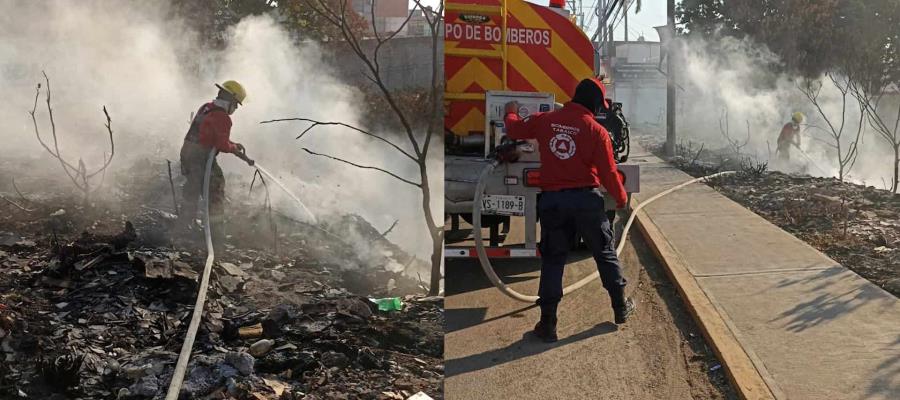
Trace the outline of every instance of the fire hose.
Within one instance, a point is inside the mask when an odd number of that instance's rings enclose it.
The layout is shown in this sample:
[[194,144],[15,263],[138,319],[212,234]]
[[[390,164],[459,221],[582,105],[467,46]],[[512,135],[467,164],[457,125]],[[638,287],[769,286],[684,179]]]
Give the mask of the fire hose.
[[208,285],[214,258],[214,253],[210,228],[209,207],[209,184],[212,167],[216,157],[217,151],[214,147],[208,154],[203,183],[203,202],[204,234],[208,253],[205,264],[198,294],[192,316],[166,396],[166,400],[177,400],[179,395],[190,356],[205,304]]
[[[473,203],[472,222],[475,245],[477,255],[485,274],[496,288],[506,295],[516,300],[529,303],[533,303],[538,300],[538,296],[532,296],[521,294],[504,283],[496,273],[485,251],[481,230],[482,201],[488,177],[501,162],[493,159],[482,171],[477,182]],[[616,251],[617,256],[620,256],[624,248],[628,232],[639,210],[659,199],[671,193],[697,182],[704,181],[721,176],[734,173],[736,171],[725,171],[690,180],[655,195],[637,205],[632,211],[623,229]],[[564,288],[563,295],[567,294],[579,289],[594,280],[599,278],[599,271],[595,271],[572,285]]]
[[800,153],[802,155],[817,169],[821,172],[826,175],[828,175],[828,172],[827,172],[818,165],[809,155],[798,146],[795,144],[794,146]]
[[[167,393],[166,400],[177,400],[179,395],[190,357],[205,305],[207,291],[213,263],[215,258],[210,227],[209,208],[209,184],[212,167],[218,150],[212,149],[208,155],[202,189],[202,204],[205,241],[208,253],[203,272],[196,301],[185,339],[183,343]],[[267,176],[291,197],[308,215],[315,225],[317,223],[315,217],[302,201],[279,180],[256,162],[254,167],[263,174]]]

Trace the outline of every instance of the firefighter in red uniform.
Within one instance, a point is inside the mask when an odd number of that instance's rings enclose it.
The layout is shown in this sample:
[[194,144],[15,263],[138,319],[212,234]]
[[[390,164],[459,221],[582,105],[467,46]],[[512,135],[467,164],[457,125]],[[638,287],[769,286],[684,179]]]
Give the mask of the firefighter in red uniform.
[[541,228],[540,248],[542,261],[538,304],[541,308],[541,317],[534,330],[537,336],[547,342],[556,342],[557,306],[563,294],[562,277],[572,239],[576,233],[580,235],[592,251],[604,287],[610,296],[616,325],[624,323],[635,308],[634,302],[623,293],[626,283],[614,247],[614,234],[605,213],[604,198],[599,188],[602,184],[615,200],[617,209],[624,208],[627,201],[626,193],[617,171],[609,134],[593,117],[605,104],[605,88],[597,78],[581,80],[571,101],[556,111],[534,114],[525,121],[517,115],[518,105],[514,102],[506,105],[505,122],[508,136],[512,139],[536,139],[539,145],[541,168],[541,194],[538,206]]
[[[201,106],[197,112],[186,135],[180,152],[181,170],[187,180],[183,188],[180,218],[182,227],[190,229],[196,217],[198,202],[201,196],[207,161],[212,149],[216,150],[211,156],[215,158],[219,152],[234,154],[252,166],[255,162],[247,157],[243,145],[230,141],[230,132],[232,124],[230,116],[245,99],[246,93],[243,87],[235,81],[227,81],[216,87],[220,88],[216,99]],[[208,203],[214,247],[219,248],[224,240],[224,216],[225,182],[223,173],[214,158],[210,178]]]
[[792,121],[784,125],[777,139],[777,153],[780,161],[785,162],[790,162],[790,157],[791,147],[796,147],[799,151],[801,142],[800,131],[800,125],[803,121],[805,117],[802,112],[794,112],[792,115]]

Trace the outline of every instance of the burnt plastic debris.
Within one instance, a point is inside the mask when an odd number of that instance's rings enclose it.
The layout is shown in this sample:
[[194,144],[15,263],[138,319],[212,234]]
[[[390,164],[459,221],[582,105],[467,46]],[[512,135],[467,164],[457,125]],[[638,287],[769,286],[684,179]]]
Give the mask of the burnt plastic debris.
[[[186,398],[209,396],[276,399],[408,398],[420,392],[442,399],[443,303],[422,296],[421,282],[402,273],[404,265],[419,265],[358,216],[337,217],[328,228],[367,249],[348,248],[315,227],[281,219],[278,253],[273,251],[266,221],[253,207],[236,207],[230,223],[247,228],[245,232],[232,232],[218,266],[213,270],[206,307],[181,395]],[[194,305],[200,271],[206,255],[200,240],[173,230],[165,213],[134,203],[114,212],[91,210],[63,202],[50,205],[33,204],[37,217],[14,214],[0,218],[0,398],[147,399],[161,397],[167,388]],[[403,304],[403,312],[380,312],[367,298],[397,297]],[[67,213],[51,218],[49,214],[64,208]]]

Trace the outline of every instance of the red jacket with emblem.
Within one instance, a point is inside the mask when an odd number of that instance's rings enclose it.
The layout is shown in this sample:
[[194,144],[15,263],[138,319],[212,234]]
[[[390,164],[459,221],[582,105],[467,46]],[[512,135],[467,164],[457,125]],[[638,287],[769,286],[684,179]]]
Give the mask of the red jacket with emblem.
[[539,145],[541,168],[540,186],[543,191],[557,191],[571,188],[603,186],[612,196],[619,208],[623,207],[627,200],[626,193],[617,171],[610,137],[607,131],[594,119],[591,111],[578,103],[569,102],[560,110],[544,113],[536,113],[524,121],[515,113],[506,114],[505,120],[507,135],[513,139],[536,139]]

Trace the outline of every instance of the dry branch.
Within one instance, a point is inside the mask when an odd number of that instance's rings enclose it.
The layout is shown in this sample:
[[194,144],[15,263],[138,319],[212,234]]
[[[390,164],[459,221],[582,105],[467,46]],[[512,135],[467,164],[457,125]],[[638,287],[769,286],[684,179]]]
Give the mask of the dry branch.
[[23,206],[18,204],[2,195],[0,195],[0,199],[1,199],[14,206],[24,211],[29,212],[35,211],[34,210],[26,208]]
[[[360,129],[341,123],[330,123],[344,126],[377,138],[387,143],[417,164],[420,182],[414,182],[382,168],[362,165],[333,156],[317,153],[306,148],[302,149],[310,154],[324,157],[360,168],[380,171],[400,181],[419,188],[422,194],[422,209],[424,220],[432,240],[431,271],[431,284],[428,291],[432,295],[438,294],[441,277],[440,269],[442,258],[443,228],[434,218],[431,208],[431,188],[428,175],[428,156],[432,138],[439,133],[441,98],[440,70],[438,62],[440,55],[438,49],[440,39],[441,21],[444,5],[442,0],[436,12],[424,6],[420,0],[412,0],[415,4],[403,24],[405,26],[416,10],[422,10],[432,39],[432,56],[431,85],[428,97],[432,117],[429,121],[423,140],[416,135],[407,113],[400,105],[395,95],[386,85],[381,74],[381,66],[379,60],[379,51],[384,44],[392,39],[402,28],[385,38],[378,34],[374,19],[372,29],[375,34],[376,46],[371,55],[364,50],[357,32],[352,29],[348,14],[355,12],[347,8],[348,0],[339,0],[337,6],[331,6],[327,0],[304,0],[310,8],[339,30],[344,41],[365,67],[363,75],[372,82],[401,125],[408,141],[406,147],[412,150],[407,151],[385,139]],[[314,127],[324,123],[306,119],[294,119],[314,123],[301,133],[298,138]]]
[[399,221],[400,220],[395,220],[392,224],[387,230],[382,233],[381,234],[382,239],[383,238],[387,236],[397,225]]
[[836,150],[836,159],[838,166],[838,179],[843,181],[856,162],[858,155],[858,146],[863,134],[865,126],[864,122],[865,114],[862,110],[862,105],[857,131],[855,137],[851,137],[848,144],[843,143],[847,121],[848,96],[853,88],[853,79],[849,77],[840,77],[833,73],[828,73],[827,77],[841,94],[841,115],[840,124],[834,123],[822,106],[819,98],[823,85],[819,80],[815,82],[808,80],[798,87],[802,93],[816,109],[818,113],[826,123],[828,129],[820,128],[831,136],[833,143],[829,145]]
[[270,191],[266,181],[261,172],[257,168],[254,172],[253,177],[251,181],[248,194],[252,193],[255,182],[258,177],[264,189],[265,193],[264,202],[263,206],[267,214],[267,219],[273,235],[273,248],[275,253],[278,254],[278,234],[277,227],[273,215],[273,209],[271,201]]
[[105,128],[107,128],[111,149],[110,155],[107,159],[104,154],[105,161],[99,169],[94,172],[90,174],[86,174],[85,178],[89,179],[101,172],[105,171],[111,163],[112,159],[115,154],[115,146],[113,136],[113,132],[111,128],[111,120],[105,105],[104,105],[102,109],[104,113],[106,120]]
[[318,126],[341,126],[365,135],[372,137],[389,145],[407,157],[416,162],[416,157],[404,150],[396,144],[380,136],[360,128],[341,122],[335,122],[319,121],[307,118],[282,118],[263,121],[259,124],[264,124],[276,122],[294,121],[307,122],[311,123],[311,125],[302,131],[295,139],[300,139],[309,131]]
[[719,121],[720,132],[731,148],[732,152],[736,155],[742,154],[743,148],[747,146],[751,138],[750,126],[749,119],[747,122],[747,137],[743,142],[730,136],[730,124],[727,107],[723,107],[723,111]]
[[312,151],[305,147],[301,149],[310,154],[327,158],[337,161],[359,168],[363,169],[367,169],[379,171],[388,175],[398,180],[413,186],[421,187],[421,184],[412,181],[401,177],[394,173],[385,169],[377,167],[358,164],[341,158],[325,154]]
[[859,103],[869,123],[880,138],[889,143],[893,152],[892,173],[892,179],[890,187],[891,192],[896,193],[900,187],[900,103],[898,106],[896,117],[893,122],[893,126],[891,126],[890,121],[885,119],[879,111],[879,107],[882,99],[887,88],[888,83],[886,82],[879,86],[869,87],[856,83],[850,86],[851,91]]
[[[74,166],[61,155],[51,99],[52,95],[49,78],[46,73],[42,71],[46,85],[46,102],[53,143],[53,149],[42,139],[36,116],[37,106],[41,90],[41,83],[36,84],[36,92],[33,107],[29,113],[32,119],[36,138],[42,147],[53,157],[58,160],[64,172],[75,186],[84,194],[86,200],[92,191],[100,187],[105,177],[105,172],[111,163],[115,153],[115,147],[111,123],[111,119],[105,106],[102,107],[106,120],[106,124],[111,150],[108,158],[104,153],[102,166],[91,172],[88,171],[83,159],[79,159],[78,166]],[[89,180],[102,173],[101,182],[95,188],[91,188]]]
[[176,215],[180,215],[174,183],[171,165],[171,161],[167,159],[167,169],[171,192],[173,201],[173,205],[174,209]]
[[19,197],[24,203],[30,203],[31,201],[24,196],[17,186],[14,178],[11,179],[13,189]]

